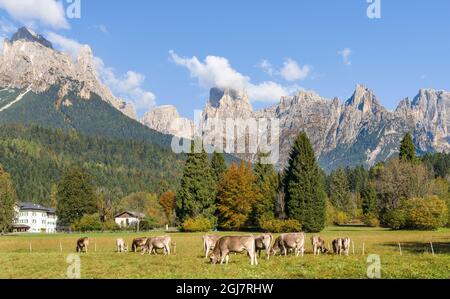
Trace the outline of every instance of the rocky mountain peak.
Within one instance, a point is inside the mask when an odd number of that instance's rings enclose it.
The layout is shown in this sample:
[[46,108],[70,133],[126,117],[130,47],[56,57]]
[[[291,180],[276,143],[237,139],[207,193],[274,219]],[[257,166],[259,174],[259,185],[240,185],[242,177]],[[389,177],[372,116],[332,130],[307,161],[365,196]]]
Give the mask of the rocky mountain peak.
[[62,101],[65,96],[71,91],[75,92],[83,99],[89,100],[92,93],[97,94],[100,98],[131,118],[136,118],[135,108],[129,104],[115,97],[108,88],[101,81],[97,76],[94,63],[94,57],[91,48],[86,45],[82,47],[76,61],[75,61],[67,54],[55,50],[50,43],[44,37],[24,27],[18,30],[10,40],[6,40],[3,49],[3,55],[0,56],[0,87],[29,88],[33,91],[39,93],[47,91],[51,86],[59,86],[60,90],[58,101]]
[[176,107],[171,105],[166,105],[153,108],[153,109],[145,114],[141,121],[145,125],[157,131],[167,134],[173,135],[178,137],[192,139],[194,127],[193,121],[181,117]]
[[36,42],[48,48],[53,49],[51,42],[46,39],[41,35],[36,33],[32,30],[28,28],[24,27],[22,27],[18,29],[18,30],[12,37],[9,41],[10,43],[14,43],[16,41],[22,40],[32,42]]
[[241,90],[239,91],[234,89],[228,88],[220,88],[214,87],[216,88],[211,88],[210,92],[210,96],[209,103],[213,108],[219,108],[223,106],[233,106],[237,105],[241,106],[247,110],[251,111],[253,110],[248,96],[245,90]]
[[366,114],[370,112],[374,112],[380,109],[381,107],[378,100],[373,91],[363,85],[358,84],[351,98],[346,102],[346,106],[354,107],[359,110]]

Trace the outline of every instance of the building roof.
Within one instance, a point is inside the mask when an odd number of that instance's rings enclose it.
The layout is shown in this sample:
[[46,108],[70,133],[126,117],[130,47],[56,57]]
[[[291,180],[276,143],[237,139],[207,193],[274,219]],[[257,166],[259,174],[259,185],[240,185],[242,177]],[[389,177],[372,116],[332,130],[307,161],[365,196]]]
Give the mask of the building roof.
[[124,211],[120,213],[119,213],[114,216],[114,218],[117,218],[125,214],[129,214],[131,217],[138,218],[144,218],[145,216],[145,214],[137,212],[131,211]]
[[39,211],[44,211],[53,214],[56,212],[55,209],[49,208],[47,208],[38,204],[25,202],[21,202],[23,203],[18,203],[18,206],[20,210],[24,210]]

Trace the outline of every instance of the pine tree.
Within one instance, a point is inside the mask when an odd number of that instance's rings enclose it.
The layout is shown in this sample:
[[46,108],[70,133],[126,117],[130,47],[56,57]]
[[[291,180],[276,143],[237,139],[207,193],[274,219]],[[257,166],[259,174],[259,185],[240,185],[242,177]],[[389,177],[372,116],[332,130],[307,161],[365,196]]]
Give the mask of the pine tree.
[[81,167],[75,166],[68,170],[58,184],[57,189],[57,213],[60,223],[67,226],[72,224],[81,219],[83,216],[93,214],[97,212],[96,199],[97,199],[95,194],[91,176]]
[[254,171],[256,178],[256,186],[259,191],[259,196],[254,206],[252,218],[254,224],[259,225],[261,221],[275,218],[275,204],[276,198],[278,194],[279,188],[279,176],[272,164],[262,164],[261,162],[264,155],[262,154],[258,154],[258,161],[254,167]]
[[366,215],[378,216],[377,209],[377,194],[375,188],[372,184],[368,184],[365,190],[364,189],[361,195],[362,195],[362,204],[363,214]]
[[215,150],[214,152],[211,159],[211,168],[213,177],[216,182],[220,182],[219,181],[222,175],[227,169],[227,167],[223,154],[217,153]]
[[16,193],[9,174],[4,170],[0,164],[0,233],[4,234],[8,232],[12,226],[15,215],[14,207],[16,203]]
[[191,147],[191,153],[189,153],[184,168],[183,176],[181,180],[180,187],[177,193],[176,200],[176,214],[179,221],[182,222],[190,218],[196,218],[199,216],[203,216],[215,222],[214,214],[215,212],[215,199],[216,189],[215,184],[209,163],[208,156],[203,147],[201,153],[196,153],[194,150],[194,141]]
[[235,163],[224,173],[220,182],[217,195],[217,212],[219,225],[222,229],[229,230],[239,230],[248,225],[253,207],[255,202],[258,197],[258,191],[255,187],[256,178],[250,166],[242,162],[239,168]]
[[324,182],[321,170],[318,166],[312,146],[306,134],[302,132],[295,141],[290,155],[289,164],[284,177],[284,186],[286,198],[286,208],[288,217],[299,221],[307,232],[317,232],[322,231],[325,225],[326,209],[326,194],[324,188]]
[[330,201],[335,208],[348,214],[351,214],[352,210],[351,199],[351,195],[349,189],[349,185],[346,173],[343,169],[338,169],[332,173],[330,177],[329,196]]
[[413,142],[413,139],[410,133],[407,133],[404,138],[401,142],[400,148],[400,152],[399,156],[402,161],[415,162],[417,158],[416,157],[416,150],[415,146]]

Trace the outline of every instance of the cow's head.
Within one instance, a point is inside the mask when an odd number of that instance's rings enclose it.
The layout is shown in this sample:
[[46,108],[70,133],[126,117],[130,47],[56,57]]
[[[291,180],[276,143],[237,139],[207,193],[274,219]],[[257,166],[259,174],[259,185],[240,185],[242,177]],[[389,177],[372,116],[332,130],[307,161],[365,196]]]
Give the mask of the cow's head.
[[213,253],[212,255],[211,253],[210,260],[211,264],[214,264],[212,265],[219,263],[220,260],[220,256]]

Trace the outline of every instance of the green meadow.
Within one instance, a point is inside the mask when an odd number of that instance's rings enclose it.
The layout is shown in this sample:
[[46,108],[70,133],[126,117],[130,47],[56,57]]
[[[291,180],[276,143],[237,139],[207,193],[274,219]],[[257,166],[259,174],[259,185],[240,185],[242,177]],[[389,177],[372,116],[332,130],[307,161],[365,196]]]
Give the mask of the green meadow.
[[[266,260],[262,255],[257,266],[250,266],[249,260],[246,254],[230,255],[230,265],[212,265],[205,259],[202,247],[202,234],[172,233],[172,242],[176,243],[176,252],[170,256],[133,253],[115,253],[115,239],[124,238],[130,245],[132,238],[145,236],[160,235],[165,233],[112,233],[40,235],[20,234],[0,237],[0,278],[61,279],[67,278],[67,270],[70,265],[67,260],[70,255],[75,253],[76,240],[87,235],[90,239],[89,253],[80,255],[81,279],[119,278],[142,279],[146,278],[193,279],[245,278],[254,279],[297,279],[308,278],[317,279],[322,278],[329,279],[346,278],[367,279],[368,268],[373,270],[373,260],[369,259],[369,255],[378,255],[381,263],[381,278],[390,278],[401,279],[405,278],[450,279],[450,229],[444,229],[432,232],[410,231],[392,231],[380,228],[344,227],[330,227],[320,234],[330,244],[333,238],[348,236],[353,242],[349,256],[337,256],[330,254],[318,256],[313,256],[310,241],[311,234],[307,235],[306,253],[304,257],[290,256],[286,257],[276,256]],[[237,233],[219,233],[224,235]]]

